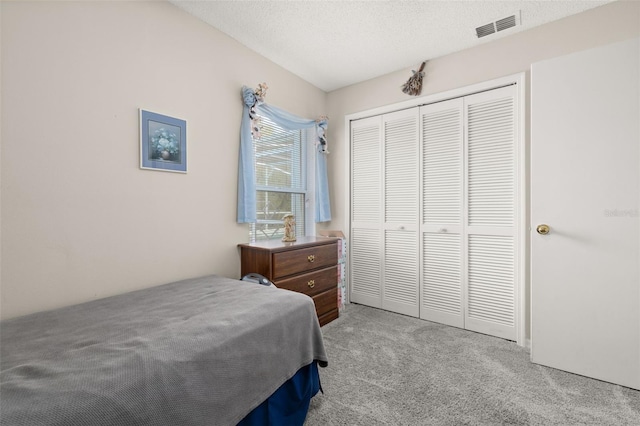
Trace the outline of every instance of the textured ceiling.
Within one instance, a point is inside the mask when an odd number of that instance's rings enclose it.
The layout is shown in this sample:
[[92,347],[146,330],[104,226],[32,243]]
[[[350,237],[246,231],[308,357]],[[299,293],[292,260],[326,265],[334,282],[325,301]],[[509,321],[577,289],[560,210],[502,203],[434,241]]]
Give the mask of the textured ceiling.
[[[441,0],[393,1],[203,1],[168,0],[173,4],[204,21],[324,91],[329,91],[402,69],[414,69],[423,61],[465,49],[605,4],[612,0],[589,1],[577,0],[518,0],[496,1],[490,0],[452,1]],[[521,18],[521,25],[478,39],[474,28],[518,13]]]

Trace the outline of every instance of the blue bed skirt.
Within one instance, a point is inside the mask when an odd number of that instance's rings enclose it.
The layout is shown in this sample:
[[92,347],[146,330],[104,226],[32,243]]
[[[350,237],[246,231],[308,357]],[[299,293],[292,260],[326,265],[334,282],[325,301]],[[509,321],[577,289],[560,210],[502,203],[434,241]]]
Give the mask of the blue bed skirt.
[[321,389],[317,362],[315,361],[310,364],[302,368],[289,380],[282,385],[266,400],[246,416],[238,425],[246,426],[286,425],[290,426],[303,425],[307,414],[311,398]]

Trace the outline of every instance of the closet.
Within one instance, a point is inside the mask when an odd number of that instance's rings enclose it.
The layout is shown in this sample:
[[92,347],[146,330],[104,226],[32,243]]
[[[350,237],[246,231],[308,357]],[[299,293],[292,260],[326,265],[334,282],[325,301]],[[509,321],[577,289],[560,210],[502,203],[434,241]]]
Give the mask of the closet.
[[518,105],[516,84],[420,106],[351,121],[351,301],[512,340],[517,340],[519,256],[520,151]]

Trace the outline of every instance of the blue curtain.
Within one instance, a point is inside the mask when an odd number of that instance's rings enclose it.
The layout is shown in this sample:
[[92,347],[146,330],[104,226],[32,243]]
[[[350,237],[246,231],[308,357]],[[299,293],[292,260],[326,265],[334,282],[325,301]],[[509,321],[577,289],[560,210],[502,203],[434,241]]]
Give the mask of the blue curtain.
[[253,142],[251,128],[252,114],[256,114],[267,118],[282,127],[289,130],[299,130],[311,128],[316,128],[318,139],[316,161],[316,168],[315,191],[316,195],[315,206],[315,222],[323,222],[331,220],[326,164],[327,145],[325,133],[328,125],[326,120],[318,121],[299,117],[281,109],[258,101],[253,90],[244,86],[242,92],[244,104],[241,125],[238,176],[238,214],[237,219],[238,223],[251,223],[256,222],[256,180],[253,154]]

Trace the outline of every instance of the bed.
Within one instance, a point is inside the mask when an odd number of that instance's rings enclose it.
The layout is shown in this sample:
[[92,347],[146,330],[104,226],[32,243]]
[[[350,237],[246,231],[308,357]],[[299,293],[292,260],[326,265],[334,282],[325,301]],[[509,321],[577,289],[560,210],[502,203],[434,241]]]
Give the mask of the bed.
[[[173,283],[54,310],[3,321],[0,326],[0,421],[8,425],[216,425],[253,424],[302,424],[310,399],[319,389],[318,365],[327,366],[327,359],[312,299],[302,294],[213,275]],[[302,392],[289,403],[286,399]],[[276,416],[292,416],[284,420]]]

